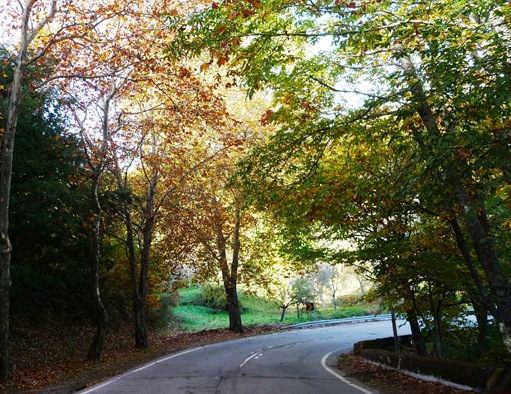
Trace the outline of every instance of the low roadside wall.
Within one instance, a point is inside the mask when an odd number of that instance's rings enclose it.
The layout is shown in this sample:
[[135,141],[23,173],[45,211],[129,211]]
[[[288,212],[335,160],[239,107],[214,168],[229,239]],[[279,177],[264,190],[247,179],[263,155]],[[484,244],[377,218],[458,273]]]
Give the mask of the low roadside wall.
[[[361,342],[354,344],[354,352],[371,361],[382,364],[398,370],[418,375],[430,377],[440,381],[449,382],[459,386],[464,386],[480,392],[491,393],[504,393],[511,394],[511,370],[507,369],[483,367],[477,364],[459,361],[449,360],[442,360],[405,353],[398,353],[387,350],[389,346],[393,346],[393,337]],[[407,337],[402,338],[401,344],[405,344],[411,340]]]

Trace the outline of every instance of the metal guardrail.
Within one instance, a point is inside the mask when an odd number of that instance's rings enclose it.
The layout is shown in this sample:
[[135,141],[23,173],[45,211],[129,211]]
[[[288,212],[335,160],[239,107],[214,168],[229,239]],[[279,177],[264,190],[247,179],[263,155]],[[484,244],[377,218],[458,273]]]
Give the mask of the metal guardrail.
[[379,315],[368,315],[348,318],[338,319],[319,320],[300,323],[289,325],[285,327],[289,329],[296,328],[331,325],[352,323],[361,322],[378,321],[387,320],[391,320],[391,314],[381,314]]

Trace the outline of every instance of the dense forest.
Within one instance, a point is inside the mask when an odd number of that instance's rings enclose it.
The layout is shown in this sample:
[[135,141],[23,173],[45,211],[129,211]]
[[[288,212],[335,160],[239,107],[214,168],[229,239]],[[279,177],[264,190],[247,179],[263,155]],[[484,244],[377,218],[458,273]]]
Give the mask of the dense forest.
[[428,2],[373,0],[353,2],[276,0],[164,2],[96,0],[26,0],[1,4],[0,81],[0,381],[10,380],[10,324],[14,319],[31,324],[57,320],[95,328],[87,358],[100,360],[113,321],[130,323],[136,348],[148,348],[149,335],[168,296],[187,283],[221,282],[231,331],[244,332],[238,290],[240,285],[280,302],[283,317],[287,306],[308,301],[290,293],[295,283],[321,283],[337,303],[331,272],[345,266],[373,285],[366,297],[409,320],[417,353],[445,358],[469,310],[477,323],[462,337],[476,359],[484,356],[492,333],[498,337],[504,353],[511,354],[511,62],[511,5],[506,1],[434,1]]

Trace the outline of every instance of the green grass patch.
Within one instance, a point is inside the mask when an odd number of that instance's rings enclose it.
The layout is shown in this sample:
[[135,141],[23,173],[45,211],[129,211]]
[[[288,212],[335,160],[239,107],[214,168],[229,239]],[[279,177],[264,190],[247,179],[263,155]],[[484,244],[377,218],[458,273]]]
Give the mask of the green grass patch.
[[[180,306],[173,308],[173,313],[176,318],[181,329],[188,331],[198,331],[207,329],[226,328],[229,324],[228,313],[198,304],[201,300],[201,289],[194,286],[179,290],[180,300]],[[242,321],[244,325],[251,326],[280,323],[281,310],[275,302],[259,296],[239,292],[239,298],[242,309]],[[291,324],[315,320],[352,317],[370,314],[374,309],[374,305],[364,304],[338,306],[336,315],[332,309],[323,310],[319,308],[314,312],[308,314],[303,311],[300,312],[300,319],[297,316],[296,306],[292,306],[287,309],[283,323]]]
[[224,328],[229,326],[229,322],[228,313],[224,311],[220,312],[208,307],[191,305],[182,305],[173,309],[174,314],[176,317],[181,328],[186,331],[198,331],[211,329]]
[[200,294],[200,289],[194,286],[192,286],[192,287],[180,289],[178,290],[180,301],[179,300],[180,305],[194,305],[197,299],[197,298]]

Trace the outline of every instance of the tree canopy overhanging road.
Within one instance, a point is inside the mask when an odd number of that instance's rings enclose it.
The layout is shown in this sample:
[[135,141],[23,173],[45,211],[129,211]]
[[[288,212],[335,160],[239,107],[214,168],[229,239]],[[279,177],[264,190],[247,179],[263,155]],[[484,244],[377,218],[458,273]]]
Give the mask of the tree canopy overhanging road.
[[[10,382],[14,367],[24,360],[25,340],[33,328],[50,337],[48,325],[67,326],[70,319],[91,336],[86,358],[98,362],[108,344],[109,326],[130,324],[136,349],[147,349],[152,327],[168,327],[179,289],[194,282],[206,289],[218,284],[232,332],[244,332],[238,287],[279,303],[284,320],[286,308],[330,299],[335,315],[340,289],[332,277],[342,265],[372,284],[367,298],[388,312],[403,314],[409,322],[416,353],[440,358],[488,359],[495,367],[503,361],[495,354],[511,354],[511,5],[508,0],[437,0],[422,2],[411,0],[221,0],[159,1],[143,0],[0,0],[0,361],[0,382]],[[460,324],[469,308],[474,311],[477,327],[466,329]],[[18,356],[12,364],[10,349]]]

